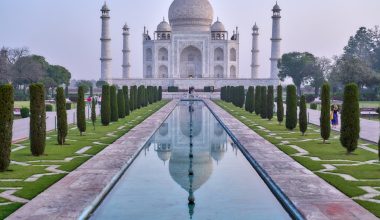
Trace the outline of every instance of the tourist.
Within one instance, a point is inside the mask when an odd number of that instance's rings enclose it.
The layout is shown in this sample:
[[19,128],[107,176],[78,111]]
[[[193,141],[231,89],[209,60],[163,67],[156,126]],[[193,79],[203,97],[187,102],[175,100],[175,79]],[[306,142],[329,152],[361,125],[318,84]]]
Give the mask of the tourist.
[[335,128],[339,125],[339,121],[338,114],[339,109],[337,105],[336,104],[332,106],[332,110],[330,114],[331,124],[332,122],[332,127]]

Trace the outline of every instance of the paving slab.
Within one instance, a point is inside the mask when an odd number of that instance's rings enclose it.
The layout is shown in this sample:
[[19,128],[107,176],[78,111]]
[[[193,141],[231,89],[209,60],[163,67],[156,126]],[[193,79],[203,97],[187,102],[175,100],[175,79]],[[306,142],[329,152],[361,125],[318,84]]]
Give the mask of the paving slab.
[[306,219],[319,220],[331,219],[348,220],[374,220],[378,218],[338,190],[316,175],[298,163],[289,156],[282,152],[275,146],[256,133],[244,124],[210,100],[204,100],[210,108],[231,131],[257,162],[265,169],[268,174],[289,198]]
[[112,181],[127,165],[133,161],[132,158],[138,155],[138,153],[175,107],[179,100],[173,100],[128,132],[115,142],[107,147],[101,152],[93,157],[85,163],[39,195],[8,217],[9,220],[22,219],[42,220],[43,219],[78,219],[86,208],[87,208],[102,194],[104,190]]

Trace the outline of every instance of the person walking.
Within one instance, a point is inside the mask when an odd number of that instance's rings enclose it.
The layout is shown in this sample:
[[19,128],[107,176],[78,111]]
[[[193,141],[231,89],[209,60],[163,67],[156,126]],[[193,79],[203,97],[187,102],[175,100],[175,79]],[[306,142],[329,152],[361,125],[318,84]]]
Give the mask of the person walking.
[[333,128],[337,128],[337,127],[339,124],[339,120],[338,115],[339,109],[337,105],[336,104],[332,106],[332,109],[330,117],[332,125]]

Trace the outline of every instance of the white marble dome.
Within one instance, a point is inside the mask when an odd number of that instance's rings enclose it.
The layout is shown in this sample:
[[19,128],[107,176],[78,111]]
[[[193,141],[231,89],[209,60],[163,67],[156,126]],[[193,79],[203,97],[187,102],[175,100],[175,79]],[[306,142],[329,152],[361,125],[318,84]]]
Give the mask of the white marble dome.
[[169,23],[164,19],[157,27],[157,31],[160,32],[171,32],[172,29]]
[[225,27],[223,23],[219,21],[219,18],[211,27],[211,31],[214,32],[224,32],[226,31]]
[[187,31],[185,30],[194,31],[209,31],[213,20],[213,8],[208,0],[174,0],[169,9],[169,19],[170,23],[174,30]]

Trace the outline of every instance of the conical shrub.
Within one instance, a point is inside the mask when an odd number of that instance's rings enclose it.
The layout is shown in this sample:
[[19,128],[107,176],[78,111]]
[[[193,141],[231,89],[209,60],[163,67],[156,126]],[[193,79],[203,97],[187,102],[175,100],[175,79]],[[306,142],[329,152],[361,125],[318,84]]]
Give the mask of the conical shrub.
[[256,86],[255,93],[255,113],[256,115],[260,115],[261,111],[261,86]]
[[79,86],[78,89],[78,93],[77,112],[77,127],[79,131],[81,136],[83,135],[83,132],[86,132],[86,116],[85,112],[86,112],[85,106],[86,108],[84,93],[84,88],[83,86]]
[[10,162],[11,149],[12,141],[13,116],[14,100],[13,85],[0,85],[0,119],[1,117],[0,124],[0,172],[6,171],[8,169]]
[[111,114],[110,95],[110,86],[108,85],[104,85],[102,86],[102,90],[101,109],[101,121],[103,126],[108,126],[110,122],[111,118]]
[[267,101],[267,117],[270,121],[273,117],[274,101],[274,87],[272,86],[268,86]]
[[126,116],[130,115],[130,104],[129,95],[128,86],[123,86],[123,89],[125,101],[124,100],[125,104],[125,114]]
[[296,87],[293,85],[289,85],[287,86],[286,105],[286,128],[290,130],[293,130],[297,125],[297,102]]
[[45,104],[44,106],[45,100],[45,89],[42,84],[36,83],[38,84],[31,84],[29,88],[30,94],[30,142],[31,152],[33,156],[40,156],[44,154],[45,147],[46,143],[46,117]]
[[307,130],[308,125],[307,120],[307,114],[306,99],[304,95],[302,95],[300,101],[299,121],[299,125],[300,131],[302,134],[303,135],[305,135],[305,133]]
[[119,89],[118,92],[117,97],[118,95],[118,110],[119,118],[123,119],[124,117],[125,119],[125,100],[124,93],[122,89]]
[[330,137],[331,130],[330,117],[330,107],[331,109],[330,102],[330,88],[329,84],[325,83],[322,87],[321,92],[321,106],[320,125],[320,131],[323,142],[324,144]]
[[66,137],[68,133],[67,113],[66,110],[66,99],[64,94],[64,90],[61,86],[56,89],[56,102],[57,122],[57,140],[58,144],[62,145],[65,144]]
[[280,125],[283,121],[284,117],[284,112],[283,99],[282,94],[283,96],[283,89],[281,85],[278,85],[277,88],[277,120],[279,123]]
[[111,108],[111,122],[117,122],[119,118],[118,110],[117,95],[117,91],[116,86],[112,85],[110,88],[110,92]]
[[267,117],[267,90],[266,86],[262,86],[261,89],[261,102],[260,100],[261,105],[260,112],[261,110],[260,115],[262,119],[266,119]]

